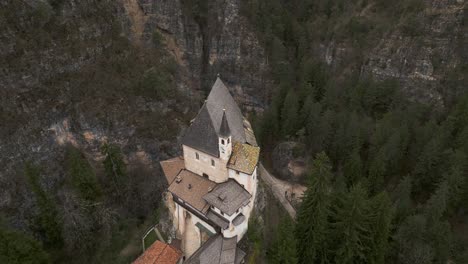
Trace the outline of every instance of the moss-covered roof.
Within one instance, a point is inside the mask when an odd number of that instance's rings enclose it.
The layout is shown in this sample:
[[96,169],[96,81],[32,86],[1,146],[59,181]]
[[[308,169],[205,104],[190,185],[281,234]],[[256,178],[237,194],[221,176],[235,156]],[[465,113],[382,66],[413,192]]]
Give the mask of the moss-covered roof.
[[259,159],[260,148],[252,145],[240,143],[238,142],[234,142],[232,153],[227,166],[229,168],[238,171],[251,175],[254,171]]

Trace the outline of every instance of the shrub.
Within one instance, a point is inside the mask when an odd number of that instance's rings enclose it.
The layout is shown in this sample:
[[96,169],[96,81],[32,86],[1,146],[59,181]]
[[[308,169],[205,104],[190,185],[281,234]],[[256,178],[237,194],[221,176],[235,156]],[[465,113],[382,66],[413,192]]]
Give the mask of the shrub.
[[66,160],[68,171],[70,175],[71,179],[71,183],[74,188],[78,191],[83,199],[92,201],[98,199],[101,195],[101,190],[99,185],[94,171],[90,164],[79,150],[75,148],[70,146],[67,151]]

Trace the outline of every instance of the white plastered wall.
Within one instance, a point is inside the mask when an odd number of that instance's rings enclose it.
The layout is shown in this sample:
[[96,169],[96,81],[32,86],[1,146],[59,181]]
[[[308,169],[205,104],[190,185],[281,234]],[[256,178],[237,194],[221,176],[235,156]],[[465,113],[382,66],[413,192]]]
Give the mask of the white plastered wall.
[[192,213],[188,211],[177,203],[173,202],[175,205],[175,209],[173,213],[174,218],[173,223],[175,228],[177,232],[177,238],[182,239],[182,248],[186,257],[191,256],[201,245],[201,236],[200,229],[195,225],[198,223],[202,224],[204,227],[214,234],[217,233],[215,229],[204,221]]
[[[183,145],[184,160],[186,169],[195,173],[201,176],[205,173],[208,175],[209,179],[213,181],[218,183],[223,182],[227,180],[228,176],[226,165],[227,161],[217,158],[205,153],[194,149],[185,145]],[[216,166],[212,166],[211,160],[214,160]],[[196,159],[196,152],[199,156],[199,160]]]

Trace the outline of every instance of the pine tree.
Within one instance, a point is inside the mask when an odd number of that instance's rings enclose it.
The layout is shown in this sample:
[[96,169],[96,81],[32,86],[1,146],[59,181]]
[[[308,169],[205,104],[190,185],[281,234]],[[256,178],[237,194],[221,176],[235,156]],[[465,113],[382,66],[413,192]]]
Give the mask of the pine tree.
[[363,175],[363,166],[361,158],[359,151],[359,148],[355,148],[351,153],[347,159],[344,165],[343,172],[346,178],[347,185],[350,186],[358,183]]
[[17,231],[9,230],[3,227],[0,227],[0,263],[17,264],[44,264],[51,263],[50,259],[48,255],[42,247],[41,243],[26,235]]
[[421,190],[432,190],[431,186],[435,184],[437,180],[438,170],[438,166],[441,162],[444,146],[442,136],[436,135],[426,144],[421,154],[415,167],[413,175],[415,176],[415,188],[420,191]]
[[396,219],[403,219],[411,213],[412,207],[412,201],[411,197],[412,187],[412,181],[411,176],[407,175],[400,181],[392,195],[395,206],[396,212]]
[[25,167],[25,174],[28,180],[29,185],[33,192],[34,193],[39,211],[37,218],[37,224],[40,232],[44,234],[45,238],[45,242],[46,246],[57,249],[61,247],[63,243],[62,234],[61,235],[62,227],[61,223],[59,219],[59,213],[56,205],[51,196],[44,190],[40,184],[39,180],[40,172],[40,168],[28,162]]
[[288,86],[281,86],[276,89],[270,106],[264,115],[262,122],[262,133],[261,138],[264,138],[264,143],[269,139],[273,138],[280,135],[281,116],[281,112],[284,100],[288,91]]
[[375,156],[370,165],[368,178],[369,180],[369,188],[371,192],[376,193],[380,191],[384,187],[385,179],[387,172],[387,158],[383,149],[381,149],[376,156]]
[[371,238],[369,223],[369,205],[365,189],[359,184],[352,187],[349,192],[341,200],[341,204],[337,209],[335,217],[334,231],[337,238],[337,246],[335,260],[336,263],[341,263],[345,264],[352,263],[361,263],[366,261],[366,252],[369,251]]
[[456,137],[455,143],[455,147],[459,149],[460,149],[466,153],[468,153],[468,126],[466,126],[460,131]]
[[[314,114],[314,112],[312,112],[313,108],[316,108],[315,104],[320,104],[316,102],[312,95],[309,95],[304,98],[306,98],[300,111],[300,123],[305,125],[306,127],[307,125],[308,118],[310,114]],[[320,110],[317,114],[319,115],[320,114]]]
[[93,169],[81,152],[77,149],[73,147],[69,147],[67,151],[67,165],[69,173],[70,173],[72,186],[78,191],[83,199],[93,201],[98,199],[101,194],[101,190],[95,174]]
[[436,190],[425,204],[425,209],[424,213],[429,222],[435,222],[439,220],[447,210],[448,199],[449,195],[449,189],[447,181],[442,181],[438,186]]
[[298,128],[299,115],[299,108],[298,99],[293,89],[290,89],[287,95],[281,112],[282,128],[282,134],[285,136],[294,136]]
[[433,222],[429,223],[427,228],[428,238],[433,249],[435,258],[437,263],[449,263],[452,256],[452,252],[453,242],[451,227],[450,223],[446,220],[439,219],[438,221]]
[[331,188],[330,183],[332,176],[330,161],[324,152],[318,154],[313,162],[312,170],[309,176],[309,180],[308,187],[297,215],[296,235],[297,239],[298,259],[298,263],[304,264],[309,263],[327,263],[330,259],[328,246],[328,241],[330,234],[329,218],[331,213]]
[[114,186],[114,190],[119,196],[124,191],[127,185],[126,165],[123,160],[122,154],[120,149],[118,146],[112,145],[105,143],[101,148],[101,153],[106,157],[103,163],[105,170],[106,176],[112,180]]
[[321,105],[317,102],[312,105],[308,106],[310,99],[308,99],[304,107],[304,111],[308,111],[308,115],[305,122],[305,125],[307,137],[307,142],[311,149],[312,153],[316,153],[321,150],[322,143],[320,136],[321,109]]
[[468,177],[466,176],[467,160],[467,156],[464,152],[460,150],[456,150],[449,155],[449,169],[445,172],[444,177],[446,179],[448,186],[448,206],[450,210],[456,210],[461,204],[464,194],[467,190],[464,189],[468,182]]
[[427,229],[427,222],[424,216],[419,214],[417,215],[409,216],[399,227],[395,235],[396,245],[398,249],[398,257],[399,263],[408,264],[431,264],[434,257],[434,250],[427,240],[426,227]]
[[292,220],[288,215],[282,219],[277,229],[277,233],[275,241],[274,241],[269,253],[270,259],[269,263],[276,264],[297,264],[297,256],[296,239],[294,236],[294,224]]
[[[322,113],[318,126],[318,130],[316,135],[315,135],[317,143],[319,149],[329,153],[330,147],[331,146],[334,134],[334,129],[336,117],[336,113],[332,110],[328,110],[323,113]],[[309,135],[312,136],[314,135]]]
[[370,222],[371,238],[370,249],[368,255],[368,263],[382,264],[387,262],[385,260],[390,250],[389,243],[389,239],[391,231],[391,226],[393,215],[393,210],[391,202],[386,192],[382,192],[371,199],[370,204],[371,224]]

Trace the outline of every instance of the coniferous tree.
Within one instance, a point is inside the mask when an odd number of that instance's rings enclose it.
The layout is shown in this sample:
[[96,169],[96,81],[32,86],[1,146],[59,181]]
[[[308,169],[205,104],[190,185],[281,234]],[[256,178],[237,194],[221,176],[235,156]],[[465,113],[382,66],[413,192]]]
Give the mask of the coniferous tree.
[[358,183],[363,175],[363,166],[361,158],[359,151],[359,148],[355,148],[351,153],[347,159],[344,165],[343,170],[346,180],[348,186],[350,186]]
[[[307,142],[311,149],[312,153],[315,153],[321,150],[322,144],[320,136],[321,129],[320,125],[321,119],[321,107],[320,103],[315,103],[310,106],[304,107],[304,109],[308,108],[309,113],[307,117],[305,125],[307,136]],[[307,103],[310,102],[309,99],[305,102]]]
[[440,263],[448,263],[452,256],[453,241],[450,223],[446,220],[440,219],[437,221],[429,223],[427,229],[428,235],[428,239],[431,243],[432,248],[434,252],[435,261],[433,262]]
[[466,153],[468,153],[468,126],[467,126],[463,128],[458,134],[455,141],[455,147],[461,150]]
[[275,92],[270,106],[264,115],[262,126],[262,134],[261,138],[265,140],[273,138],[280,135],[281,119],[281,112],[284,100],[289,89],[285,86],[280,86]]
[[283,107],[281,112],[282,130],[282,134],[285,136],[294,136],[298,128],[299,115],[299,108],[298,99],[293,89],[290,89],[285,99]]
[[395,235],[396,245],[398,249],[398,262],[405,264],[431,264],[434,257],[434,250],[428,242],[426,233],[427,223],[426,219],[422,214],[409,216],[399,227]]
[[424,210],[427,225],[426,228],[426,235],[432,247],[436,261],[442,263],[446,263],[451,256],[451,251],[452,241],[450,224],[445,220],[443,218],[444,214],[446,213],[449,199],[449,186],[446,180],[439,184],[437,189],[426,203]]
[[378,153],[374,158],[371,163],[370,165],[368,179],[369,177],[369,188],[371,192],[375,193],[379,191],[383,188],[387,171],[387,159],[385,155],[386,155],[383,149],[378,152]]
[[[308,118],[310,114],[315,114],[312,111],[316,104],[315,100],[313,97],[313,95],[306,95],[305,100],[300,111],[300,124],[304,124],[304,125],[307,129],[308,122]],[[321,112],[317,113],[319,115],[320,113]]]
[[407,175],[400,181],[392,195],[395,206],[396,214],[396,219],[403,219],[411,213],[412,207],[412,201],[411,197],[412,187],[412,181],[411,176]]
[[389,197],[386,192],[382,192],[371,199],[370,204],[370,210],[371,220],[370,224],[371,236],[370,249],[368,255],[368,263],[382,264],[386,263],[386,256],[388,256],[390,248],[389,243],[389,239],[391,231],[391,226],[393,215],[393,208]]
[[127,178],[126,165],[124,162],[120,148],[118,146],[112,145],[105,143],[101,148],[101,153],[106,157],[103,163],[105,170],[106,176],[111,179],[113,183],[115,192],[120,195],[125,189],[127,185]]
[[330,260],[328,239],[330,235],[330,230],[329,219],[331,212],[331,188],[330,184],[332,176],[330,160],[325,153],[321,152],[316,157],[313,162],[312,170],[309,176],[309,180],[308,187],[297,215],[296,233],[298,254],[298,263],[304,264],[309,263],[326,263]]
[[435,222],[439,220],[443,215],[446,211],[448,202],[449,194],[449,189],[447,181],[444,181],[439,184],[437,189],[426,203],[425,206],[425,215],[429,222]]
[[352,187],[348,193],[340,199],[340,205],[336,210],[334,229],[337,239],[336,238],[337,244],[335,262],[344,264],[351,263],[360,263],[365,262],[367,258],[366,253],[370,248],[371,237],[369,207],[366,190],[359,184]]
[[67,166],[71,177],[71,181],[72,185],[80,194],[83,199],[93,201],[99,198],[101,194],[101,190],[95,174],[93,169],[89,163],[83,155],[79,150],[73,147],[69,147],[67,153]]
[[294,224],[292,220],[289,216],[283,218],[278,227],[275,241],[274,241],[269,253],[270,259],[269,263],[276,264],[297,264],[297,256],[296,239],[294,235]]
[[334,128],[336,116],[335,112],[331,110],[326,110],[321,116],[320,121],[318,125],[318,131],[316,135],[316,140],[318,143],[320,149],[323,150],[328,153],[331,145],[334,133]]
[[419,190],[432,190],[431,186],[435,184],[437,180],[438,170],[438,166],[441,160],[444,146],[441,136],[436,135],[426,144],[421,154],[415,167],[413,175],[415,176],[415,187]]
[[452,210],[456,210],[460,205],[465,191],[464,188],[468,182],[468,178],[466,175],[467,160],[467,156],[462,150],[457,150],[449,155],[449,169],[445,172],[444,177],[447,181],[449,197],[448,198],[448,209]]
[[0,227],[0,263],[17,264],[44,264],[51,263],[49,256],[42,247],[41,243],[26,235],[17,231],[9,230],[3,227]]
[[43,188],[40,184],[39,180],[40,172],[40,168],[30,163],[26,163],[25,169],[25,173],[28,180],[29,185],[33,192],[35,196],[39,210],[39,213],[37,219],[37,224],[41,233],[43,233],[45,238],[45,243],[47,247],[58,249],[62,246],[63,241],[62,237],[61,232],[62,227],[59,218],[59,214],[55,203],[52,198]]

